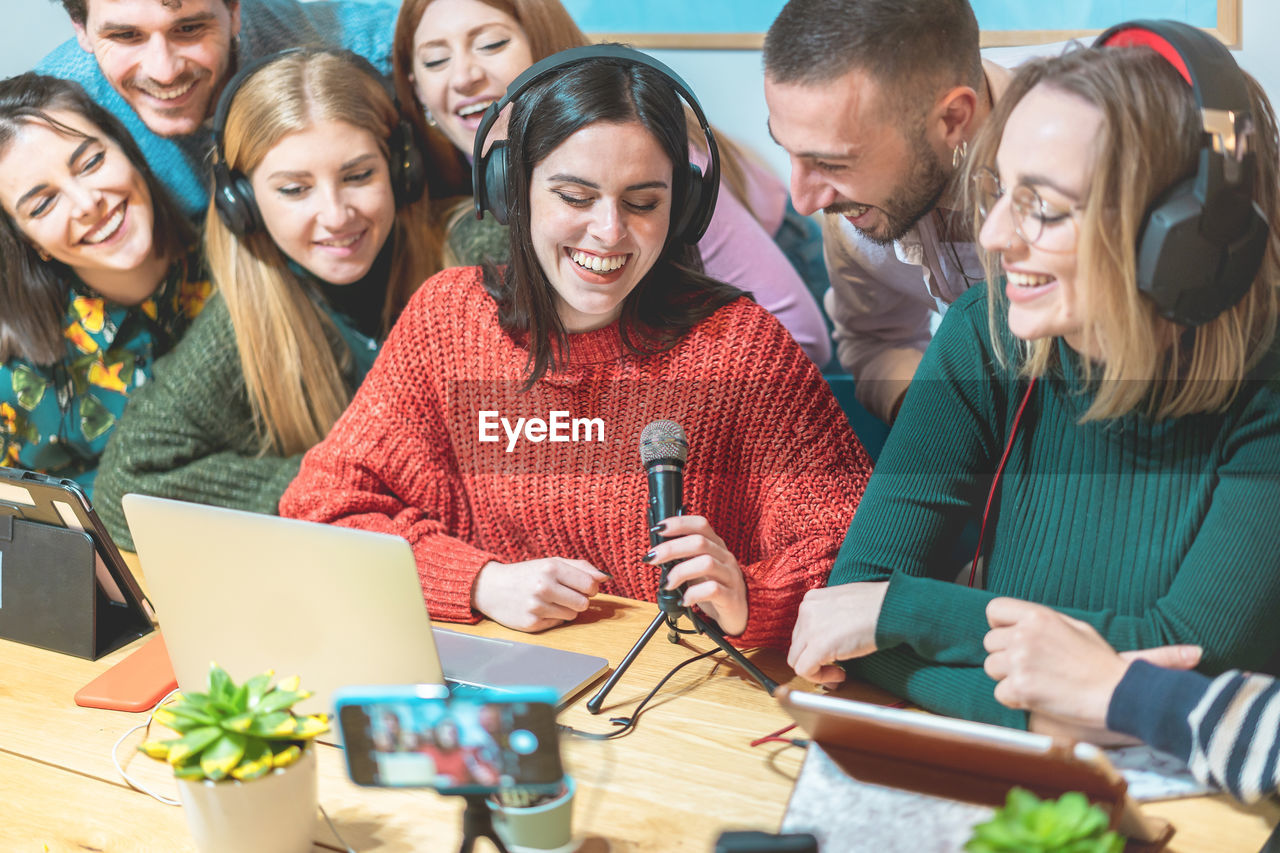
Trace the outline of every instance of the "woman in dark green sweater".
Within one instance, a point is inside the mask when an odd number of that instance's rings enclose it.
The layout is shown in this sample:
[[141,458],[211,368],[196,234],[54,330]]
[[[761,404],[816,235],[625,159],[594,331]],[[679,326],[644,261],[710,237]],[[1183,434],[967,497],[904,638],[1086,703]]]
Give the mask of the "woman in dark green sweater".
[[[989,288],[977,286],[950,308],[916,375],[825,589],[811,592],[802,605],[788,660],[801,676],[830,684],[850,671],[933,711],[1042,731],[1055,730],[1055,720],[1000,706],[984,670],[985,606],[998,595],[1045,603],[1092,625],[1118,650],[1186,643],[1202,646],[1204,671],[1263,667],[1280,647],[1280,366],[1274,346],[1280,261],[1276,235],[1262,223],[1254,238],[1266,251],[1259,269],[1247,269],[1234,296],[1219,282],[1195,292],[1220,301],[1211,318],[1169,306],[1165,288],[1186,281],[1185,262],[1159,271],[1156,298],[1140,290],[1134,252],[1148,207],[1171,186],[1197,172],[1203,123],[1191,89],[1171,64],[1147,48],[1086,49],[1024,66],[970,153],[982,247],[989,255]],[[1242,97],[1253,107],[1243,191],[1272,222],[1278,222],[1275,117],[1259,87],[1241,78]],[[964,524],[981,519],[990,497],[982,576],[974,587],[947,557]]]
[[156,365],[154,380],[135,395],[103,457],[96,502],[109,531],[124,548],[133,545],[119,502],[124,494],[134,492],[271,513],[298,469],[302,454],[327,434],[372,363],[378,345],[415,289],[439,268],[440,241],[430,218],[421,170],[402,167],[413,136],[374,68],[350,53],[310,49],[284,52],[243,70],[227,87],[215,113],[216,183],[206,225],[206,254],[217,292],[181,347]]

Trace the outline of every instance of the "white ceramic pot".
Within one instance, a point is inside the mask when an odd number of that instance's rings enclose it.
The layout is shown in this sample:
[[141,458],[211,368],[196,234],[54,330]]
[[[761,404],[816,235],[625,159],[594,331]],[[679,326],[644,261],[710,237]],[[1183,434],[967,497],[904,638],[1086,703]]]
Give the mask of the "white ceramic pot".
[[318,803],[315,746],[309,746],[295,764],[249,782],[176,780],[188,824],[200,853],[311,853]]

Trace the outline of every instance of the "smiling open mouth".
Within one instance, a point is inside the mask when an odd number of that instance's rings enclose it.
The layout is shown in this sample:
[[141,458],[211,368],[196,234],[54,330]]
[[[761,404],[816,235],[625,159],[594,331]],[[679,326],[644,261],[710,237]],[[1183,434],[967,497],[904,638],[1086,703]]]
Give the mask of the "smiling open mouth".
[[456,115],[461,118],[467,118],[482,113],[497,100],[495,98],[486,100],[467,105],[456,110]]
[[352,234],[340,236],[331,237],[321,240],[314,241],[317,245],[330,248],[337,248],[341,249],[350,247],[360,240],[365,233],[363,231]]
[[160,86],[151,81],[140,82],[134,83],[134,88],[153,98],[164,101],[175,100],[184,96],[195,86],[199,79],[198,77],[190,77],[168,86]]
[[1017,287],[1028,288],[1039,287],[1050,283],[1056,280],[1054,276],[1043,274],[1032,274],[1019,272],[1007,271],[1006,276],[1009,283]]
[[87,245],[96,245],[106,241],[115,235],[123,224],[127,203],[123,201],[111,214],[83,236],[80,242]]
[[858,219],[872,209],[871,205],[853,203],[849,202],[836,205],[829,206],[823,209],[823,212],[828,215],[837,215],[846,217],[850,219]]
[[600,273],[606,273],[615,271],[623,267],[629,259],[629,255],[615,255],[603,257],[578,250],[570,254],[571,259],[577,264],[585,269]]

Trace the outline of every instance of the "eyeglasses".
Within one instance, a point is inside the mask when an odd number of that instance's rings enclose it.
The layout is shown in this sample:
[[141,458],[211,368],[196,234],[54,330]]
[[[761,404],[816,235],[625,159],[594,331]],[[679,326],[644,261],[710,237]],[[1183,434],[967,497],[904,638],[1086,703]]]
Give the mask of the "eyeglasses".
[[[1075,207],[1064,210],[1047,204],[1032,186],[1025,184],[1018,184],[1009,191],[1015,233],[1029,245],[1035,245],[1045,236],[1046,231],[1072,217]],[[987,167],[981,167],[974,173],[973,182],[980,214],[985,220],[1006,193],[1006,189],[994,171]]]

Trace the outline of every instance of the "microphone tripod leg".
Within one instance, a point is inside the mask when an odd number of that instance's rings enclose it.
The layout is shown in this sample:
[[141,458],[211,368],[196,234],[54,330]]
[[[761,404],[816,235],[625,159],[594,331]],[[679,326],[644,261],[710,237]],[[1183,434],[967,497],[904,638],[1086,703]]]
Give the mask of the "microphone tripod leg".
[[[684,613],[691,621],[697,630],[708,637],[772,696],[779,685],[752,663],[737,649],[733,647],[714,623],[703,619],[691,609],[684,609]],[[662,625],[671,618],[667,612],[660,611],[600,689],[585,705],[591,714],[598,714],[606,697],[639,653]]]
[[703,619],[691,609],[685,613],[697,629],[712,639],[722,650],[754,679],[772,696],[777,689],[779,685],[748,660],[738,649],[731,645],[714,623]]
[[619,680],[642,649],[667,619],[667,614],[660,611],[638,640],[629,651],[602,687],[585,705],[591,714],[598,714],[607,695]]

